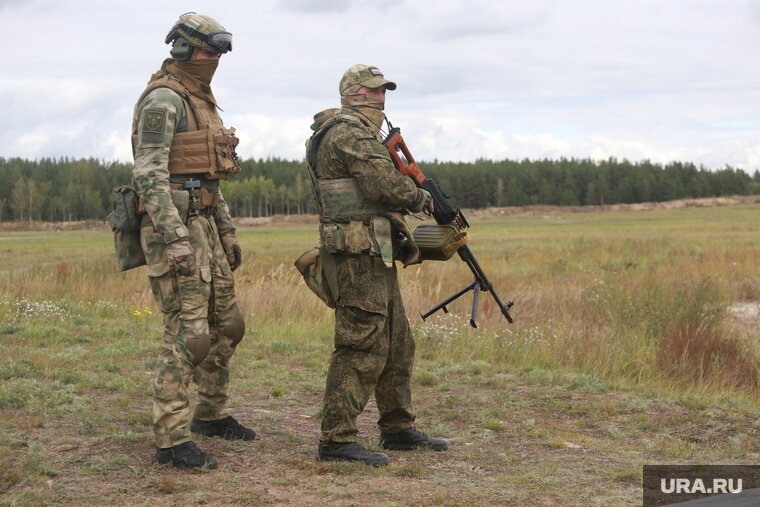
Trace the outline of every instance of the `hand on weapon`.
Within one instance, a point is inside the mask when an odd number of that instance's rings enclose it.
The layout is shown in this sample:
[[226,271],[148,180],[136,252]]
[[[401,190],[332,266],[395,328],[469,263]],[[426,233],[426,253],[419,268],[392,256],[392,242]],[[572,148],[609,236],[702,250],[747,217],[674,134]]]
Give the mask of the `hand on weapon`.
[[433,201],[431,194],[426,190],[419,188],[419,195],[418,200],[414,207],[410,208],[411,213],[418,213],[423,212],[429,216],[431,216],[433,212],[434,208]]
[[[454,225],[458,232],[470,226],[460,209],[453,208],[447,196],[433,180],[426,177],[420,170],[401,136],[399,128],[395,128],[389,123],[390,130],[384,142],[388,149],[395,168],[402,174],[409,176],[420,189],[427,192],[430,196],[429,207],[424,204],[420,207],[429,210],[438,224]],[[458,255],[469,267],[475,278],[472,284],[456,293],[420,316],[424,319],[441,309],[448,314],[447,305],[469,291],[473,290],[473,300],[470,323],[472,327],[477,328],[476,317],[479,294],[481,290],[490,293],[503,315],[510,324],[514,321],[508,312],[514,302],[503,304],[468,246],[465,244],[457,249]]]

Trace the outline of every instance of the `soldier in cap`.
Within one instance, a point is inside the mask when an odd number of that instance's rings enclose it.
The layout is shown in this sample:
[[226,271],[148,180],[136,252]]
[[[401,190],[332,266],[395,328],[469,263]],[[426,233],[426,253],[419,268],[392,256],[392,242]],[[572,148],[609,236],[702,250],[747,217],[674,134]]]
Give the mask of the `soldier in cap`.
[[[241,265],[241,253],[228,207],[219,188],[219,182],[240,171],[235,148],[238,142],[233,129],[224,128],[210,84],[221,55],[232,50],[232,35],[213,18],[194,13],[181,15],[164,40],[172,44],[171,55],[151,78],[134,109],[132,136],[135,163],[133,181],[144,211],[140,231],[151,289],[164,317],[163,344],[154,370],[153,391],[153,412],[157,462],[181,468],[217,468],[218,460],[200,450],[192,440],[191,432],[233,440],[253,440],[256,432],[241,425],[225,409],[230,360],[245,331],[245,324],[237,303],[232,272]],[[193,409],[189,398],[188,385],[192,379],[197,386],[199,400]]]
[[415,345],[400,295],[395,260],[400,260],[406,264],[417,262],[419,253],[403,217],[409,213],[432,212],[432,197],[395,169],[381,136],[386,90],[396,90],[396,83],[385,79],[378,67],[356,64],[345,72],[339,84],[342,108],[325,110],[315,115],[314,132],[306,144],[310,172],[320,214],[320,259],[330,294],[327,300],[335,303],[335,328],[334,347],[327,375],[318,459],[324,461],[356,461],[379,467],[388,463],[387,454],[372,452],[357,443],[356,417],[363,411],[373,390],[379,411],[380,447],[392,450],[408,450],[424,447],[440,451],[448,447],[444,440],[432,438],[415,429],[410,387]]

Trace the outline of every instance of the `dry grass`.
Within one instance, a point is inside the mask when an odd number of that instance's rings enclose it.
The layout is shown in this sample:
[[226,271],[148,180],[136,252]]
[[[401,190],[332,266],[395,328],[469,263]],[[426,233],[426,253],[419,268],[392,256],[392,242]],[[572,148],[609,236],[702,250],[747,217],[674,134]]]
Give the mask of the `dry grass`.
[[[263,439],[248,445],[205,439],[200,445],[222,459],[222,470],[197,477],[152,465],[148,375],[158,348],[160,321],[143,271],[117,272],[109,233],[103,230],[11,232],[1,234],[0,342],[0,505],[79,504],[296,503],[453,504],[636,505],[640,500],[638,465],[645,463],[756,461],[760,456],[757,442],[758,382],[758,332],[750,310],[760,305],[760,228],[755,204],[722,207],[573,213],[545,210],[473,218],[471,247],[504,301],[513,298],[515,323],[508,326],[487,294],[482,294],[477,331],[468,326],[470,295],[451,305],[452,313],[420,321],[418,314],[472,281],[468,269],[456,260],[400,269],[402,290],[418,344],[415,398],[421,428],[452,440],[450,453],[393,453],[394,466],[384,472],[348,465],[320,465],[313,460],[325,369],[331,349],[333,316],[304,286],[291,262],[317,241],[313,225],[283,221],[239,230],[245,262],[237,274],[238,292],[247,323],[247,336],[233,360],[232,401],[235,414],[256,427]],[[366,436],[378,414],[372,405],[360,422]],[[361,495],[351,489],[358,479],[365,486]]]

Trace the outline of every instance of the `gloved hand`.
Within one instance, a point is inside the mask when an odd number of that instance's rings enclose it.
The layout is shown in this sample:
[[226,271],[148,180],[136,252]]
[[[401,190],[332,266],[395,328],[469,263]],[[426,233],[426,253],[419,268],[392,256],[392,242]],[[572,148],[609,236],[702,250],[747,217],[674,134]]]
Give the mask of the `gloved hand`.
[[168,244],[166,250],[167,261],[171,268],[179,275],[188,276],[194,274],[196,269],[194,254],[191,244],[186,238],[184,238]]
[[242,259],[242,252],[233,230],[220,234],[220,239],[229,264],[232,271],[234,271],[241,265]]
[[430,193],[424,189],[418,188],[418,200],[410,210],[410,211],[414,213],[425,212],[425,214],[430,215],[434,212],[434,206],[432,197]]

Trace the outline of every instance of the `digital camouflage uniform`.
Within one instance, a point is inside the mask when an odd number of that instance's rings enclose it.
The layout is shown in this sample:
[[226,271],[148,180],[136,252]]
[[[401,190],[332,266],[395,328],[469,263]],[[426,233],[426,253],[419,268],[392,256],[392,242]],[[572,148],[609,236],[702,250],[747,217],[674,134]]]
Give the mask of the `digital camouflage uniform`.
[[[325,446],[356,441],[356,417],[363,411],[373,389],[380,414],[378,424],[384,433],[395,433],[410,427],[415,419],[412,409],[410,382],[412,373],[415,345],[400,295],[395,264],[386,254],[385,262],[381,251],[391,247],[398,258],[401,246],[395,238],[399,228],[405,228],[401,212],[416,205],[422,197],[413,182],[395,169],[386,148],[379,140],[379,121],[373,121],[365,114],[377,116],[377,112],[361,107],[355,109],[327,110],[315,116],[317,123],[311,127],[317,131],[328,119],[339,119],[338,123],[327,130],[319,145],[315,170],[321,189],[321,201],[334,203],[320,213],[322,264],[334,263],[335,280],[337,284],[334,349],[327,374],[320,445]],[[383,245],[383,240],[373,239],[373,233],[379,233],[384,216],[392,216],[391,228],[386,236],[392,245]],[[346,194],[339,193],[347,187],[365,203],[358,208],[340,205]]]
[[[170,150],[176,134],[188,131],[188,123],[195,123],[187,99],[168,87],[159,87],[149,91],[136,106],[133,127],[133,143],[135,158],[133,181],[146,214],[141,225],[141,244],[146,258],[148,275],[154,296],[164,315],[164,333],[163,344],[154,373],[154,391],[153,414],[157,448],[165,448],[191,441],[189,426],[192,417],[204,420],[218,420],[228,416],[226,409],[229,360],[242,336],[244,325],[236,300],[233,276],[219,234],[234,230],[228,207],[219,190],[218,179],[209,179],[202,174],[183,175],[174,170],[170,171]],[[167,244],[182,238],[188,239],[194,251],[196,270],[191,276],[177,274],[167,262]],[[196,217],[184,220],[189,210],[183,207],[190,192],[175,188],[191,177],[201,181],[206,195],[217,195],[213,199],[214,205],[205,207]],[[188,393],[188,384],[192,379],[197,384],[199,399],[193,413]],[[214,104],[207,103],[204,114],[221,126]],[[156,73],[153,79],[168,71]],[[205,355],[199,365],[194,365]]]

